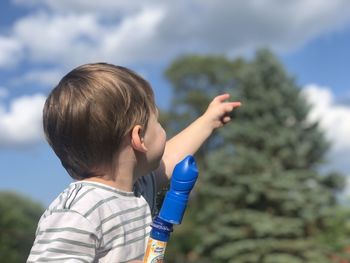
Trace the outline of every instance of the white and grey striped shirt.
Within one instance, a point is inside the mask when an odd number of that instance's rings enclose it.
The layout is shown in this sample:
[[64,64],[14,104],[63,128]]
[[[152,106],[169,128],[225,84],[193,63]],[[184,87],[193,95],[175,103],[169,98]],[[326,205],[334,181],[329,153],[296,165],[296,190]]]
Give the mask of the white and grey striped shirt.
[[155,211],[155,196],[156,192],[153,173],[142,178],[135,184],[135,192],[124,192],[100,183],[83,181],[74,182],[64,191],[59,195],[44,213],[39,221],[35,240],[28,259],[27,263],[34,262],[96,262],[105,263],[125,262],[135,259],[142,260],[150,230],[150,226],[152,219],[151,211]]

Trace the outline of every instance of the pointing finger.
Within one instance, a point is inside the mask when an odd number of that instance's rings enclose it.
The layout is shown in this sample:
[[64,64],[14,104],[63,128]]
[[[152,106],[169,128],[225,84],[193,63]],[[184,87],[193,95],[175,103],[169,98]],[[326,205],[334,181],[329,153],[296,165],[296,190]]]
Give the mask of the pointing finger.
[[234,109],[239,107],[241,106],[241,102],[228,102],[226,108],[225,106],[225,111],[230,112]]
[[214,101],[223,102],[229,98],[230,96],[230,94],[226,93],[225,94],[219,95],[214,98]]

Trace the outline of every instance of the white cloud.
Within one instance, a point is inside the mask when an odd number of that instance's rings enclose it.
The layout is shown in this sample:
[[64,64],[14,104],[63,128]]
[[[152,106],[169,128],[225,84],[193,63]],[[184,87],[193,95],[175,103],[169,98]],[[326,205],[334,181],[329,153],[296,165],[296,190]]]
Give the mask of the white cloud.
[[43,69],[41,70],[35,70],[27,72],[23,75],[17,77],[11,81],[11,84],[18,85],[22,85],[30,83],[32,83],[44,86],[48,88],[52,88],[56,85],[58,84],[59,80],[63,77],[64,73],[63,70],[59,69]]
[[41,94],[37,94],[30,96],[25,96],[17,98],[10,103],[9,111],[7,111],[4,106],[0,104],[0,147],[20,147],[36,143],[43,139],[42,124],[42,110],[46,97]]
[[311,121],[319,120],[320,124],[320,127],[324,130],[327,137],[332,143],[332,150],[336,153],[347,152],[350,156],[350,106],[342,105],[337,105],[335,102],[334,96],[329,88],[325,87],[321,87],[315,84],[311,84],[306,86],[303,92],[312,107],[309,117]]
[[108,58],[109,57],[113,58],[118,61],[125,62],[123,63],[141,61],[146,59],[149,60],[154,60],[155,56],[159,61],[158,47],[157,43],[154,43],[154,39],[157,35],[157,29],[164,16],[164,10],[160,9],[146,9],[123,20],[118,27],[112,28],[108,31],[106,31],[101,41],[100,49],[102,57]]
[[308,102],[312,107],[308,116],[311,121],[318,121],[322,130],[324,131],[326,138],[331,142],[331,148],[326,157],[328,161],[325,167],[328,170],[333,170],[338,171],[347,176],[345,189],[343,193],[342,198],[350,196],[350,164],[349,160],[350,152],[350,105],[337,104],[333,94],[329,88],[319,86],[315,84],[310,84],[305,87],[302,92]]
[[92,15],[55,15],[51,16],[41,12],[21,19],[16,22],[13,29],[13,37],[24,44],[29,54],[30,59],[36,62],[47,62],[57,64],[75,63],[83,58],[95,53],[96,45],[102,29],[98,23],[96,17]]
[[96,13],[96,12],[114,16],[139,10],[161,1],[151,0],[135,0],[131,1],[117,0],[101,0],[97,1],[85,0],[59,0],[61,1],[53,0],[12,0],[12,2],[18,5],[25,6],[35,7],[45,6],[49,8],[53,11],[60,12],[89,13]]
[[119,64],[124,63],[136,62],[147,59],[153,59],[157,53],[157,45],[153,46],[154,36],[157,32],[156,29],[161,19],[163,14],[161,9],[145,9],[138,13],[128,16],[117,24],[105,24],[98,16],[90,14],[71,14],[51,15],[41,12],[21,19],[16,22],[13,28],[13,38],[24,44],[28,53],[28,57],[35,62],[43,62],[56,64],[71,67],[75,65],[93,61],[117,61]]
[[14,0],[17,4],[49,7],[50,11],[44,11],[21,19],[14,25],[11,39],[23,44],[24,49],[29,52],[29,58],[38,62],[49,62],[64,65],[75,65],[90,61],[107,60],[118,64],[123,63],[135,63],[152,60],[163,61],[185,52],[215,52],[234,55],[240,52],[248,52],[262,45],[267,45],[275,49],[287,51],[295,48],[315,37],[343,26],[350,18],[350,2],[346,0],[322,1],[309,0],[285,1],[274,0],[256,1],[211,1],[207,0],[173,1],[119,1],[105,0],[95,1],[89,0],[68,1],[40,0],[34,1]]
[[10,67],[18,63],[18,62],[22,57],[22,47],[21,42],[16,39],[9,37],[1,36],[0,34],[0,68],[4,67]]

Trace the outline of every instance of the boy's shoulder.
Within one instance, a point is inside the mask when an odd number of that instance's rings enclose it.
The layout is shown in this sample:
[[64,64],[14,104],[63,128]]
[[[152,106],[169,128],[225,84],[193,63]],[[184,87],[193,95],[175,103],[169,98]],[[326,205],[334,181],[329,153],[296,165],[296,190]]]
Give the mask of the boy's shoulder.
[[[123,206],[124,200],[131,200],[135,198],[134,194],[130,192],[126,192],[120,191],[111,187],[100,183],[83,181],[79,181],[72,183],[52,202],[48,208],[45,213],[50,214],[56,211],[67,210],[78,213],[86,217],[93,213],[96,209],[107,206]],[[117,200],[119,202],[113,202]]]
[[122,214],[138,210],[142,210],[147,208],[147,202],[143,199],[136,197],[133,192],[125,192],[100,183],[84,181],[78,181],[73,183],[72,183],[54,200],[44,213],[41,219],[42,220],[55,214],[78,214],[94,224],[96,227],[107,218],[116,214]]

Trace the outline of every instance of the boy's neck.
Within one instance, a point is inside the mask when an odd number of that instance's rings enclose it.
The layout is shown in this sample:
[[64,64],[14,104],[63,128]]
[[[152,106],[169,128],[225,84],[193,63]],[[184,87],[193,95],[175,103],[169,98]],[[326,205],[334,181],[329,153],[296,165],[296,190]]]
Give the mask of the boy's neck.
[[91,177],[83,180],[83,181],[87,181],[100,183],[105,185],[110,186],[119,190],[127,192],[132,192],[133,188],[134,182],[126,182],[128,181],[121,182],[117,182],[114,180],[110,179],[106,179],[106,178],[102,176],[103,177]]
[[135,183],[137,179],[141,176],[137,170],[137,163],[136,159],[133,155],[132,152],[128,151],[130,149],[125,149],[119,153],[115,160],[115,164],[114,166],[102,168],[100,172],[101,176],[91,177],[83,180],[86,181],[91,181],[100,183],[116,188],[116,189],[128,192],[132,192]]

